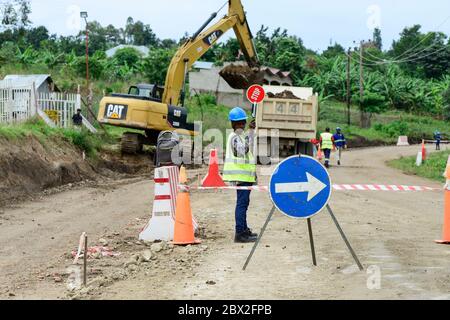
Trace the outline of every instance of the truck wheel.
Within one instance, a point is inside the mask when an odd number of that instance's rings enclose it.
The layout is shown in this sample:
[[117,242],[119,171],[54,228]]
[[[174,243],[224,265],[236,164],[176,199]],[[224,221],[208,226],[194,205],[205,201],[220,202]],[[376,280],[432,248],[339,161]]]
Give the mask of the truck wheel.
[[135,133],[124,133],[122,137],[121,144],[121,150],[123,154],[135,154],[139,153],[143,151],[143,140],[144,142],[145,138],[143,135]]

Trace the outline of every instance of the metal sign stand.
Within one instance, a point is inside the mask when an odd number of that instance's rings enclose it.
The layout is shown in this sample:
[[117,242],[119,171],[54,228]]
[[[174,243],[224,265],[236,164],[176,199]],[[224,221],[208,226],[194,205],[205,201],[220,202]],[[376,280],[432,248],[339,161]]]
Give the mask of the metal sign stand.
[[[360,271],[365,270],[361,263],[352,247],[345,234],[334,214],[330,206],[327,204],[327,209],[340,234],[357,265]],[[272,218],[275,212],[276,208],[274,205],[262,229],[260,234],[251,251],[250,255],[249,255],[243,268],[243,271],[245,271],[253,256],[266,230],[268,225]],[[311,249],[313,264],[315,266],[317,266],[317,262],[316,258],[314,242],[311,218],[307,219],[307,220]]]

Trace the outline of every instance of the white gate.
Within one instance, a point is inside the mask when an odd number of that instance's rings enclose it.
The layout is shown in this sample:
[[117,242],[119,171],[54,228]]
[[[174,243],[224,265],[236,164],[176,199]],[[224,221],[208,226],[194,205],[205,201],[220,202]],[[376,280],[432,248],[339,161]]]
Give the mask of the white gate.
[[81,99],[79,94],[53,93],[38,93],[38,97],[37,102],[39,108],[46,113],[49,118],[59,127],[67,128],[72,126],[72,117],[81,106]]

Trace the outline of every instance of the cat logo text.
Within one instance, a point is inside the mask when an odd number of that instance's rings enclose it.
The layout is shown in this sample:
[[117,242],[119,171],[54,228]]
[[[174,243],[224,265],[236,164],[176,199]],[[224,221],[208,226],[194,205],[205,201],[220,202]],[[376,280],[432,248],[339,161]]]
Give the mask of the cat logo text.
[[128,106],[124,105],[114,104],[106,104],[105,115],[106,119],[117,120],[125,120],[127,115]]

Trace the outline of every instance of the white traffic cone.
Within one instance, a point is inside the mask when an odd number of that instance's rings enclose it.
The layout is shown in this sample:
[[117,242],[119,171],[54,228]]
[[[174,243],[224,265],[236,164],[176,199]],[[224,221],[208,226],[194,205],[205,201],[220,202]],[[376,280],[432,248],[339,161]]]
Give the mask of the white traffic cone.
[[179,167],[163,167],[155,169],[155,196],[153,206],[153,213],[150,221],[140,234],[139,239],[143,241],[147,241],[151,242],[159,240],[162,241],[172,241],[174,237],[175,216],[177,192],[179,181]]
[[422,151],[418,152],[416,163],[416,166],[419,167],[423,164],[423,158]]

